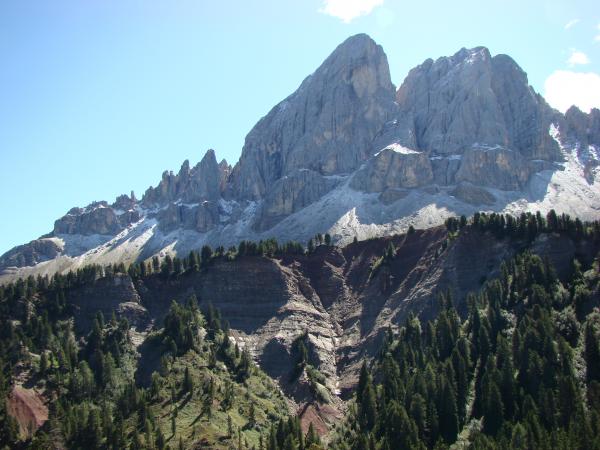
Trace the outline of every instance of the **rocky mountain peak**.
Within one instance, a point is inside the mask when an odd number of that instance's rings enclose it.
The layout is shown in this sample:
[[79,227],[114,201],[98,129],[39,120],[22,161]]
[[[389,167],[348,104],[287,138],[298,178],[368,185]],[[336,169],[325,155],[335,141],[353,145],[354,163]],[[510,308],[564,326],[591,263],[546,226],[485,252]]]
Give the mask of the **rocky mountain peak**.
[[482,46],[471,49],[462,49],[452,56],[439,58],[434,61],[430,59],[410,71],[404,82],[398,90],[396,97],[400,110],[399,116],[410,117],[409,126],[414,127],[415,144],[419,149],[442,155],[460,155],[474,147],[500,147],[517,151],[524,157],[553,161],[561,158],[558,147],[548,134],[548,130],[557,113],[529,86],[526,73],[507,55],[497,55],[492,58],[488,49]]
[[149,188],[144,195],[142,202],[145,206],[150,207],[168,204],[166,203],[179,200],[190,203],[208,200],[213,201],[217,200],[220,195],[221,189],[221,177],[214,150],[210,149],[205,154],[199,163],[191,169],[188,159],[184,162],[176,176],[171,170],[163,172],[161,181],[158,186]]
[[434,63],[439,67],[447,66],[450,69],[460,66],[468,66],[489,65],[492,58],[488,48],[481,46],[468,49],[463,47],[453,55],[448,57],[439,57]]
[[222,159],[220,163],[218,164],[219,172],[220,186],[220,190],[222,193],[226,190],[228,181],[232,171],[232,166],[225,160],[227,159]]
[[341,43],[318,69],[303,81],[298,90],[273,108],[247,135],[241,158],[232,173],[233,188],[239,198],[256,199],[263,197],[267,187],[283,176],[299,169],[307,169],[326,175],[352,172],[367,158],[373,139],[394,112],[394,88],[391,82],[387,58],[382,48],[366,35],[356,35]]

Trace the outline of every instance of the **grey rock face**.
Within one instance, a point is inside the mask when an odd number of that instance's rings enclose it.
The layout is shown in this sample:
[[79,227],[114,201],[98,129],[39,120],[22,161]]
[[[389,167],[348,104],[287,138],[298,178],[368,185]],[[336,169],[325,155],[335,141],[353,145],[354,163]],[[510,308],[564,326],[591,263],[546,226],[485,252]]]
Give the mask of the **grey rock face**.
[[400,188],[413,188],[423,186],[432,182],[433,178],[430,161],[426,154],[422,152],[411,151],[407,149],[402,149],[407,153],[402,153],[391,148],[386,148],[380,152],[366,163],[365,167],[359,170],[354,176],[351,182],[351,187],[357,190],[361,190],[367,192],[381,192],[387,189]]
[[564,121],[564,129],[567,139],[573,140],[579,142],[581,147],[586,147],[590,145],[600,146],[600,109],[594,108],[587,115],[574,105],[565,112]]
[[170,231],[182,226],[186,228],[192,228],[193,216],[191,209],[185,206],[172,203],[165,208],[160,210],[157,214],[157,218],[159,221],[159,226],[162,231]]
[[492,79],[491,86],[501,111],[507,138],[505,146],[518,151],[526,158],[554,161],[562,159],[559,148],[548,132],[551,123],[556,121],[559,114],[548,105],[542,97],[529,86],[526,73],[509,56],[500,54],[492,58]]
[[124,195],[120,195],[111,206],[112,208],[124,211],[128,211],[134,209],[136,202],[135,196],[132,191],[131,196]]
[[232,167],[227,162],[224,158],[218,165],[219,173],[219,180],[220,180],[219,184],[220,192],[224,192],[226,190],[228,181],[232,171]]
[[485,189],[466,182],[460,182],[451,192],[452,195],[472,205],[493,205],[497,199]]
[[180,188],[183,201],[192,203],[207,200],[216,200],[220,195],[221,174],[219,166],[217,163],[214,150],[208,150],[203,158],[188,174],[187,179],[187,183],[182,182]]
[[594,180],[593,170],[600,165],[600,110],[595,108],[592,109],[588,115],[573,105],[565,114],[564,121],[560,124],[561,135],[565,135],[565,140],[572,145],[576,145],[579,159],[584,164],[584,173],[588,183],[592,184]]
[[216,201],[220,196],[224,168],[220,168],[217,163],[214,150],[208,150],[203,158],[194,168],[190,169],[189,161],[185,161],[177,175],[166,171],[162,174],[162,179],[158,186],[154,188],[150,187],[146,192],[142,200],[143,205],[149,207],[164,205],[172,201],[181,200],[187,203],[194,203],[207,200],[210,201]]
[[394,90],[391,80],[386,56],[381,47],[365,35],[358,35],[350,38],[340,45],[312,75],[306,78],[297,91],[279,104],[260,120],[247,136],[240,160],[234,169],[232,176],[235,194],[242,199],[257,199],[263,197],[274,181],[302,167],[323,174],[347,173],[354,170],[367,158],[373,139],[390,118],[395,106],[393,102]]
[[442,186],[454,184],[456,175],[461,163],[461,159],[460,155],[455,155],[448,157],[444,157],[438,156],[430,158],[434,181],[437,184]]
[[255,225],[255,229],[262,231],[270,228],[283,218],[301,209],[319,199],[325,194],[335,187],[338,182],[335,178],[327,178],[314,171],[306,169],[300,169],[278,180],[269,191],[264,199],[259,218]]
[[56,221],[54,227],[54,234],[73,234],[90,235],[94,234],[109,235],[116,234],[124,228],[128,224],[139,219],[139,213],[132,211],[119,216],[106,202],[95,202],[85,208],[73,208],[64,216]]
[[57,243],[50,239],[37,239],[26,244],[15,247],[0,257],[0,271],[9,267],[16,267],[33,266],[41,262],[50,260],[60,255],[62,249]]
[[473,147],[464,152],[459,170],[456,175],[456,182],[465,181],[482,186],[493,187],[504,190],[517,190],[522,189],[529,178],[530,172],[527,162],[518,152],[499,147],[488,148],[482,147]]
[[491,89],[491,56],[486,48],[478,48],[471,50],[463,49],[451,57],[438,58],[435,62],[429,59],[419,66],[411,70],[396,94],[401,113],[413,117],[415,129],[417,148],[439,154],[459,154],[475,142],[491,144],[503,144],[507,141],[505,131],[502,126],[501,113]]
[[389,205],[408,196],[410,190],[400,189],[386,189],[378,196],[379,200],[385,205]]
[[156,216],[159,222],[160,231],[169,232],[179,228],[193,230],[200,232],[206,232],[213,228],[218,222],[218,208],[215,202],[204,201],[202,204],[196,204],[192,205],[171,203],[166,207],[160,210]]
[[200,232],[206,232],[212,229],[217,225],[218,221],[218,209],[217,205],[213,202],[204,202],[196,208],[195,215],[195,229]]
[[498,55],[492,58],[487,48],[480,47],[469,50],[463,49],[452,56],[440,58],[435,61],[429,59],[411,71],[396,94],[401,116],[406,115],[413,117],[417,148],[437,154],[461,154],[475,144],[493,146],[497,145],[519,151],[525,157],[540,159],[555,160],[560,158],[559,148],[548,135],[548,129],[556,114],[528,84],[526,74],[507,55]]

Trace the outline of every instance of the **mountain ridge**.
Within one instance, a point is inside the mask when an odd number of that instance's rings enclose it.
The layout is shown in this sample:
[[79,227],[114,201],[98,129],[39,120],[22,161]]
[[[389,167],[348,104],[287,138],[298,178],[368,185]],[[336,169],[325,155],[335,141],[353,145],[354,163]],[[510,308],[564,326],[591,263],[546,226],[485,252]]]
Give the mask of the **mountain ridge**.
[[194,168],[186,160],[177,174],[165,170],[158,185],[147,190],[141,199],[122,195],[112,204],[97,201],[84,208],[74,208],[55,222],[53,231],[39,239],[14,248],[0,257],[0,281],[30,274],[47,274],[92,263],[130,262],[168,253],[183,255],[206,244],[229,246],[246,239],[306,240],[318,232],[329,232],[337,243],[400,232],[412,225],[421,228],[441,223],[448,217],[483,210],[514,213],[553,209],[594,220],[600,210],[600,188],[595,181],[600,149],[600,111],[593,109],[588,115],[573,107],[564,115],[554,110],[528,85],[526,73],[507,55],[491,55],[487,48],[461,49],[452,56],[428,60],[411,70],[397,91],[393,86],[384,50],[365,34],[347,38],[292,94],[270,110],[249,132],[239,160],[232,168],[225,160],[218,164],[213,150],[209,150]]

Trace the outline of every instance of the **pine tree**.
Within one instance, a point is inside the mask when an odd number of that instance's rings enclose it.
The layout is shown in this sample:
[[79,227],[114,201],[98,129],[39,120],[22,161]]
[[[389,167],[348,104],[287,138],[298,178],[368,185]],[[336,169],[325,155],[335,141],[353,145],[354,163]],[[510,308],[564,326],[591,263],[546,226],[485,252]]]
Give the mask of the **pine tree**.
[[585,357],[587,364],[587,377],[588,381],[600,381],[600,347],[598,339],[595,332],[594,327],[592,322],[588,322],[585,329]]
[[446,442],[450,444],[454,442],[458,433],[458,414],[456,402],[456,398],[449,380],[443,380],[442,396],[439,406],[440,409],[439,414],[439,420],[440,434]]
[[204,266],[205,265],[209,263],[213,255],[213,252],[211,247],[207,245],[204,245],[201,250],[201,262]]
[[183,391],[184,393],[188,393],[193,396],[194,384],[189,369],[190,368],[186,366],[184,373],[183,386]]
[[494,382],[490,382],[484,394],[483,405],[484,410],[483,417],[484,430],[487,434],[496,435],[502,426],[504,410],[504,406],[503,406],[500,392],[497,386]]
[[42,351],[40,358],[39,372],[41,376],[45,375],[48,369],[48,361],[46,353],[46,351]]
[[367,380],[360,399],[359,410],[359,422],[363,430],[372,430],[377,413],[377,410],[375,392],[370,375]]
[[253,401],[250,405],[248,415],[248,423],[252,426],[254,426],[256,422],[255,411],[255,407]]
[[157,449],[160,450],[164,450],[165,448],[166,442],[165,437],[160,427],[157,427],[155,434],[155,444]]

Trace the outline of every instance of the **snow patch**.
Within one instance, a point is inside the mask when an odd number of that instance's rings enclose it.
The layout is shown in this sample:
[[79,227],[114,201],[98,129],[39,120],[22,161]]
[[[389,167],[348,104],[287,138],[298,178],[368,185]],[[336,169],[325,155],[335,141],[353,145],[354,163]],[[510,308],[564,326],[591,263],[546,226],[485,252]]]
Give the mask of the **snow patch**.
[[387,150],[391,150],[397,153],[406,155],[411,154],[417,154],[421,153],[421,152],[405,147],[398,143],[394,143],[385,147],[377,152],[374,156],[378,155],[382,152]]

